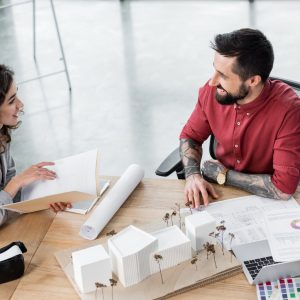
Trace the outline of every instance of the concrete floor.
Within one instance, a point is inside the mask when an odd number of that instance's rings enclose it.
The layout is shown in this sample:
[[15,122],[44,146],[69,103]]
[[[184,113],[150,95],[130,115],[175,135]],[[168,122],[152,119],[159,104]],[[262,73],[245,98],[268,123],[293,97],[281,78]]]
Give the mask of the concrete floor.
[[[145,167],[147,177],[155,177],[154,171],[164,157],[178,145],[178,134],[195,105],[199,86],[206,82],[213,70],[212,65],[213,53],[208,44],[215,34],[231,31],[243,27],[252,27],[261,29],[273,43],[276,59],[272,75],[284,77],[300,81],[300,17],[300,1],[271,1],[257,0],[251,4],[247,0],[235,1],[191,1],[187,0],[177,1],[138,1],[62,0],[54,1],[73,88],[69,95],[65,73],[28,83],[19,86],[19,94],[25,104],[25,113],[21,127],[15,131],[13,138],[13,152],[19,171],[33,163],[45,160],[53,160],[99,147],[101,154],[101,174],[120,175],[133,161]],[[17,6],[12,9],[0,9],[0,62],[9,65],[15,70],[18,82],[38,75],[63,69],[54,25],[48,0],[37,0],[37,43],[38,64],[35,65],[32,54],[32,16],[30,4]],[[206,145],[204,157],[208,157]],[[0,0],[1,5],[9,2]]]

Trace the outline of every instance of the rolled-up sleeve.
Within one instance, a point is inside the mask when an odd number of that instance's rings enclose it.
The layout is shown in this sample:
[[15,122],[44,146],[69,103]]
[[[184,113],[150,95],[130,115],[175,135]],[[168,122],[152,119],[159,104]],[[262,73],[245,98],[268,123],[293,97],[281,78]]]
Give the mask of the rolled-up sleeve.
[[287,113],[283,121],[282,125],[278,133],[274,146],[273,164],[274,172],[272,178],[272,182],[278,189],[284,193],[289,194],[294,194],[297,188],[298,183],[300,178],[300,106],[295,104]]
[[203,107],[206,95],[204,94],[206,93],[205,88],[207,86],[205,86],[199,90],[198,100],[194,109],[190,117],[185,125],[182,130],[180,135],[180,139],[192,139],[200,143],[201,144],[208,138],[211,133],[211,129],[205,113],[203,109]]

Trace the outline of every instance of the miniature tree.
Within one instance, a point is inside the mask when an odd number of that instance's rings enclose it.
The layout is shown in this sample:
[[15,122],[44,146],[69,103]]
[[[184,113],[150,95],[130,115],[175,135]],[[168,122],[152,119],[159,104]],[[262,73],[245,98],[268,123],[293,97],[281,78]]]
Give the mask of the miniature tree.
[[192,201],[189,201],[184,204],[186,205],[184,206],[189,207],[191,215],[192,215]]
[[221,237],[221,242],[223,256],[224,254],[224,232],[226,229],[226,227],[224,225],[225,221],[223,220],[219,222],[222,224],[216,227],[216,228],[219,233],[220,233]]
[[[236,236],[232,233],[228,233],[228,234],[230,237],[230,250],[232,247],[232,241],[235,237]],[[230,251],[231,255],[231,263],[232,261],[232,254],[233,256],[232,250]]]
[[104,293],[103,288],[108,286],[105,286],[107,285],[97,282],[95,282],[96,289],[95,294],[95,300],[97,300],[98,296],[98,289],[101,288],[102,292],[102,300],[104,300]]
[[167,212],[163,218],[163,221],[166,222],[166,223],[168,227],[168,223],[170,218],[170,214],[168,213]]
[[114,229],[106,233],[106,236],[112,236],[116,234],[117,234],[117,233]]
[[197,272],[197,263],[198,259],[195,255],[190,262],[191,262],[191,264],[195,265],[196,270]]
[[182,227],[181,215],[180,208],[180,204],[179,203],[175,203],[175,207],[176,205],[175,212],[177,209],[179,221],[179,226],[181,230]]
[[160,275],[162,284],[164,283],[163,280],[162,272],[160,264],[160,260],[164,259],[163,258],[162,256],[158,254],[154,254],[154,258],[158,264],[159,268]]
[[117,281],[111,278],[109,279],[110,283],[110,284],[112,288],[112,298],[111,299],[113,300],[113,287],[117,285]]
[[173,216],[176,216],[177,215],[176,210],[173,210],[173,211],[170,216],[172,227],[173,225]]
[[213,254],[213,256],[216,269],[217,267],[215,256],[216,251],[215,250],[214,244],[209,244],[211,243],[207,242],[203,245],[204,247],[204,248],[207,252],[207,260],[209,255],[209,254]]

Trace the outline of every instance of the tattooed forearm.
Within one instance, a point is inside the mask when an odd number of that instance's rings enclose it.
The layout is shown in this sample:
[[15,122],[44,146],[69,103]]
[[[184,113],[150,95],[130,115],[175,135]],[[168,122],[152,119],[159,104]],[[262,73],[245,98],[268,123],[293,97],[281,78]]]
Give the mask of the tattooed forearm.
[[282,192],[274,186],[271,180],[271,176],[264,174],[246,174],[230,170],[227,174],[227,179],[226,184],[241,188],[242,189],[258,196],[276,199],[281,200],[287,200],[292,196]]
[[181,139],[180,142],[180,154],[181,158],[185,171],[186,178],[192,174],[200,174],[200,164],[202,156],[202,147],[195,141],[191,139]]

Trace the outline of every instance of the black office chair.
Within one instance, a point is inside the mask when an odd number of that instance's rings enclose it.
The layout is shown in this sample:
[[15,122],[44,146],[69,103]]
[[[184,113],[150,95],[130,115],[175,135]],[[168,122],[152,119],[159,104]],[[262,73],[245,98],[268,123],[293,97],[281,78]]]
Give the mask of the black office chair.
[[[172,152],[166,158],[155,171],[156,175],[166,177],[173,173],[174,172],[176,172],[178,179],[185,179],[185,175],[179,152],[179,147]],[[300,83],[294,81],[281,78],[277,77],[270,77],[270,79],[275,80],[280,80],[293,88],[300,97]],[[217,144],[217,142],[213,134],[210,136],[209,151],[209,152],[212,158],[216,159],[215,151]]]

